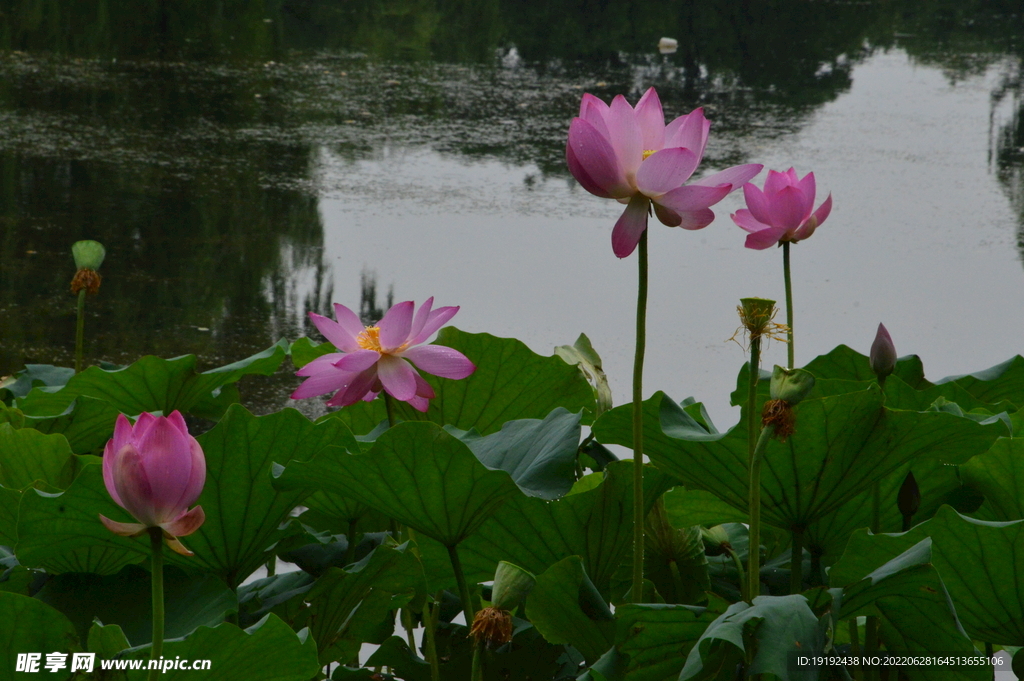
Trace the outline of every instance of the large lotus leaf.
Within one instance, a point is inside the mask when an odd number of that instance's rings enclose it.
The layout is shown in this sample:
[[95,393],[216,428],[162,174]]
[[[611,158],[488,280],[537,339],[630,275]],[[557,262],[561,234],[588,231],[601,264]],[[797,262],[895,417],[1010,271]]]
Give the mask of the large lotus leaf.
[[[81,641],[87,640],[93,619],[97,618],[105,624],[118,624],[133,646],[151,643],[152,633],[150,572],[131,564],[115,575],[103,576],[85,573],[69,573],[53,576],[35,596],[65,614],[74,625]],[[164,572],[165,638],[176,638],[188,635],[199,626],[214,626],[224,621],[225,614],[237,611],[237,597],[220,580],[211,575],[192,577],[169,565]]]
[[[254,416],[239,405],[233,405],[215,427],[197,438],[206,455],[207,475],[205,487],[196,503],[203,507],[207,520],[198,530],[182,541],[196,555],[189,558],[170,553],[168,560],[187,569],[199,569],[215,573],[234,588],[268,558],[267,549],[287,534],[280,527],[292,509],[309,494],[306,490],[277,491],[272,485],[271,471],[275,461],[306,461],[328,445],[355,446],[355,441],[343,423],[336,419],[329,419],[314,425],[296,410],[287,409],[265,416]],[[117,520],[130,520],[125,517],[107,516]]]
[[[63,614],[37,599],[15,593],[0,591],[0,621],[7,626],[0,626],[0,666],[4,678],[17,679],[28,679],[39,678],[41,672],[47,679],[67,679],[70,674],[70,666],[55,673],[44,668],[46,653],[55,652],[68,653],[81,650],[74,626]],[[15,673],[18,653],[41,652],[42,657],[35,672]]]
[[0,546],[13,547],[17,541],[17,532],[18,510],[22,493],[18,491],[0,487]]
[[[858,381],[875,381],[876,377],[870,366],[870,358],[845,345],[839,345],[828,353],[817,357],[807,364],[804,368],[812,373],[816,378]],[[916,389],[926,388],[931,385],[924,377],[923,365],[918,355],[908,355],[898,358],[892,375],[897,377]]]
[[731,670],[744,661],[748,647],[753,647],[754,656],[748,674],[766,673],[774,675],[784,681],[806,680],[817,681],[819,671],[811,666],[797,666],[792,663],[794,654],[813,656],[820,653],[822,644],[817,618],[801,594],[785,596],[758,596],[751,603],[743,602],[735,603],[709,625],[689,654],[679,676],[680,681],[695,679],[719,679],[723,670]]
[[[245,631],[231,624],[221,624],[214,628],[201,627],[183,640],[165,642],[163,652],[164,660],[210,660],[210,670],[176,669],[162,671],[160,678],[167,681],[307,681],[316,676],[320,668],[315,642],[307,630],[296,632],[276,616],[271,614]],[[132,681],[144,681],[148,676],[144,661],[140,670],[129,671],[128,678]],[[131,659],[148,660],[150,652],[148,646],[130,654]]]
[[[897,506],[897,496],[909,470],[913,472],[921,497],[920,507],[912,522],[919,523],[931,517],[962,484],[956,466],[924,458],[918,458],[879,481],[880,497],[880,527],[882,532],[901,532],[903,518]],[[831,566],[842,554],[853,531],[871,526],[873,515],[873,492],[869,489],[853,497],[840,508],[829,513],[807,527],[804,536],[805,548],[821,557],[822,566]]]
[[377,630],[390,608],[401,606],[401,602],[392,603],[392,594],[404,594],[403,602],[418,594],[426,593],[422,568],[414,553],[404,544],[398,547],[380,545],[367,557],[346,569],[329,568],[302,598],[310,607],[300,609],[291,623],[296,628],[308,626],[318,645],[321,663],[326,664],[334,658],[326,656],[332,647],[346,640],[353,651],[358,651],[360,644],[369,640],[367,633]]
[[981,507],[971,515],[980,519],[996,521],[1007,521],[1024,519],[1024,438],[999,438],[987,452],[977,455],[959,468],[965,483],[984,495],[985,500]]
[[[711,587],[708,571],[708,564],[700,526],[674,528],[668,521],[663,503],[659,500],[648,514],[645,523],[644,573],[667,603],[697,605],[707,601],[706,593]],[[632,560],[630,555],[628,561],[631,570]]]
[[87,649],[91,652],[97,653],[97,657],[103,659],[110,659],[130,647],[130,643],[120,627],[115,624],[103,626],[97,622],[93,622],[89,629],[87,637]]
[[972,639],[1000,645],[1024,646],[1024,588],[1019,581],[1020,567],[1024,562],[1024,521],[998,523],[977,520],[961,515],[948,506],[940,509],[935,517],[905,533],[872,535],[866,530],[854,532],[843,556],[831,569],[829,575],[832,586],[846,586],[858,581],[881,565],[927,537],[932,538],[931,559],[952,599],[960,622]]
[[[827,354],[816,357],[803,368],[813,374],[816,380],[816,386],[811,394],[812,398],[863,390],[869,382],[877,382],[877,377],[871,369],[868,356],[861,354],[845,345],[839,345]],[[892,375],[913,388],[918,390],[930,387],[931,383],[925,380],[922,363],[915,354],[898,359]],[[730,395],[732,406],[745,405],[748,399],[749,365],[745,364],[741,369],[737,378],[737,387]],[[762,367],[759,373],[758,390],[759,400],[767,399],[772,372]]]
[[991,403],[1006,400],[1020,407],[1024,407],[1024,357],[1018,355],[1006,361],[985,370],[971,374],[947,377],[937,382],[939,384],[954,382],[979,399]]
[[[613,575],[632,546],[633,519],[632,461],[610,463],[604,474],[591,474],[577,483],[580,489],[554,501],[519,495],[512,497],[471,536],[459,546],[459,553],[466,578],[472,583],[492,579],[498,562],[504,560],[537,574],[569,556],[580,556],[589,577],[602,593],[608,593]],[[434,588],[453,583],[446,550],[431,542],[420,541],[421,550],[426,570]],[[658,497],[675,482],[652,466],[646,466],[644,477],[645,508],[649,511]],[[593,480],[603,481],[592,487]]]
[[[530,418],[544,418],[558,406],[574,413],[584,410],[595,411],[594,391],[579,368],[568,364],[557,356],[540,356],[516,339],[499,338],[486,333],[470,334],[448,326],[439,333],[436,343],[460,351],[476,364],[477,369],[470,377],[460,380],[446,379],[424,374],[436,393],[426,413],[420,413],[405,403],[396,404],[396,415],[403,420],[426,420],[467,430],[474,428],[485,435],[499,430],[506,421]],[[368,433],[387,417],[383,401],[376,400],[348,406],[339,413],[357,435]],[[310,350],[304,343],[304,350],[293,347],[293,359],[298,367],[321,354],[337,351],[328,342]]]
[[665,493],[664,498],[666,517],[673,526],[680,528],[696,525],[711,526],[727,523],[745,523],[749,520],[746,511],[742,511],[724,502],[712,493],[704,490],[677,487]]
[[18,518],[16,554],[20,563],[32,567],[40,567],[54,573],[70,572],[115,573],[128,564],[140,562],[149,556],[148,540],[120,537],[110,532],[99,520],[100,513],[111,519],[130,521],[126,512],[112,500],[104,485],[100,464],[88,464],[63,493],[51,494],[32,489],[25,491],[21,501]]
[[627,657],[627,678],[631,681],[662,681],[676,678],[681,670],[688,654],[712,621],[723,613],[728,604],[715,597],[713,607],[663,604],[624,604],[617,607],[615,613],[616,625],[615,648]]
[[492,470],[482,465],[465,444],[433,423],[405,422],[385,431],[365,454],[351,454],[337,447],[328,448],[309,462],[292,462],[278,472],[276,483],[282,489],[322,490],[353,498],[448,546],[454,546],[470,535],[508,498],[523,495],[507,472]]
[[[836,619],[845,620],[868,615],[880,617],[882,639],[888,653],[913,655],[938,654],[968,656],[976,653],[974,646],[961,626],[942,580],[932,563],[932,540],[925,538],[904,552],[885,563],[860,580],[842,589],[842,604]],[[942,666],[912,665],[902,670],[911,681],[979,681],[992,678],[992,671],[981,666]]]
[[575,461],[580,439],[580,421],[583,413],[572,414],[561,408],[557,408],[543,419],[524,419],[506,422],[499,432],[481,437],[473,432],[457,431],[452,433],[464,441],[484,465],[508,472],[525,494],[551,500],[560,497],[571,489],[575,481]]
[[59,433],[65,436],[73,452],[77,454],[84,454],[102,449],[112,434],[115,421],[119,411],[112,405],[105,401],[84,396],[78,396],[61,414],[44,416],[22,415],[21,422],[18,427],[30,427],[45,433]]
[[64,435],[47,435],[31,428],[15,429],[8,423],[0,424],[0,484],[9,489],[21,490],[41,482],[43,487],[62,488],[61,472],[73,454]]
[[59,387],[65,385],[74,374],[74,369],[69,367],[61,367],[45,364],[26,364],[24,369],[15,373],[12,377],[5,379],[0,388],[0,399],[5,401],[12,397],[17,398],[25,397],[34,387],[51,386]]
[[316,580],[312,575],[300,570],[281,573],[268,577],[248,582],[238,588],[239,618],[239,626],[248,626],[261,619],[269,612],[273,612],[286,621],[291,621],[301,609],[307,607],[301,596],[311,589]]
[[588,664],[594,663],[614,642],[615,618],[608,606],[585,572],[582,561],[578,556],[571,556],[555,564],[539,575],[526,603],[526,613],[530,620],[550,644],[571,644],[583,655]]
[[[1005,427],[997,423],[985,425],[947,413],[894,410],[884,408],[880,389],[875,385],[864,391],[802,401],[795,409],[796,432],[783,443],[772,439],[765,452],[762,471],[762,521],[780,528],[805,527],[835,510],[861,492],[920,456],[958,464],[986,449]],[[723,434],[711,433],[661,392],[644,404],[645,452],[655,464],[693,488],[706,490],[740,510],[747,510],[747,470],[746,409],[739,424]],[[631,446],[632,437],[628,404],[605,413],[593,427],[599,441]]]
[[[76,397],[85,396],[105,401],[123,413],[161,412],[167,414],[174,410],[187,411],[209,399],[216,390],[250,374],[269,375],[274,373],[283,361],[288,351],[288,345],[283,339],[270,348],[238,362],[201,373],[195,371],[197,360],[195,355],[187,355],[169,360],[147,355],[126,368],[110,371],[93,366],[70,378],[66,385],[58,389],[54,386],[33,389],[26,397],[17,400],[16,406],[29,416],[50,416],[62,414]],[[212,416],[204,410],[204,416]]]

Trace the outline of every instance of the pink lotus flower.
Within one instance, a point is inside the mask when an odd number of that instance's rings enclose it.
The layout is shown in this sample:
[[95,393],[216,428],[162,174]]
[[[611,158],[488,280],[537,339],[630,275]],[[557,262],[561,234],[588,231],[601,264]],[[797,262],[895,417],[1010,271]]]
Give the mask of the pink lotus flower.
[[811,236],[816,229],[829,216],[832,206],[831,194],[812,214],[812,209],[816,191],[814,175],[810,173],[800,180],[794,168],[785,172],[769,171],[763,192],[751,183],[744,184],[744,193],[748,209],[741,209],[731,216],[736,224],[749,233],[744,246],[753,249],[765,249],[780,242],[798,242]]
[[455,315],[459,307],[444,307],[432,311],[433,298],[429,298],[415,313],[412,300],[395,304],[375,326],[364,327],[356,314],[342,304],[334,304],[337,322],[312,312],[308,314],[318,329],[340,352],[319,357],[297,371],[296,375],[309,378],[292,394],[292,399],[300,399],[337,391],[327,404],[331,406],[349,406],[361,400],[371,401],[383,390],[396,399],[407,402],[421,412],[426,412],[429,399],[435,397],[434,391],[416,369],[438,376],[455,379],[465,378],[475,371],[475,365],[461,353],[451,348],[435,345],[420,345]]
[[613,252],[620,258],[630,255],[635,249],[646,227],[651,203],[655,214],[664,225],[692,230],[700,229],[713,222],[714,214],[709,207],[752,178],[764,167],[760,163],[735,166],[700,180],[684,185],[697,168],[705,151],[710,124],[700,108],[665,125],[662,106],[653,86],[643,96],[634,109],[622,95],[615,96],[610,106],[591,94],[583,94],[579,116],[571,122],[566,149],[566,158],[571,173],[585,189],[595,195],[628,204],[612,231]]
[[100,519],[109,530],[121,536],[138,536],[151,527],[161,527],[166,544],[178,554],[193,555],[176,538],[194,533],[203,523],[206,517],[200,505],[188,511],[189,506],[199,497],[205,483],[206,467],[204,454],[196,439],[189,435],[184,419],[177,410],[168,417],[158,417],[148,413],[141,414],[133,426],[123,414],[118,416],[113,437],[105,447],[102,466],[105,486],[114,501],[134,517],[139,523],[123,523],[110,520],[101,514]]

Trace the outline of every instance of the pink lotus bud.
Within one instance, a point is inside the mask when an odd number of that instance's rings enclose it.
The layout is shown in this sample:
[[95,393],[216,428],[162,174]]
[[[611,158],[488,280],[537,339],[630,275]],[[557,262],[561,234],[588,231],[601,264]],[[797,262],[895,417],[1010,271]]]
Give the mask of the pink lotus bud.
[[176,538],[193,533],[203,524],[205,516],[201,506],[187,509],[199,496],[205,483],[206,467],[204,454],[198,442],[189,434],[183,416],[175,410],[169,417],[159,417],[143,412],[133,426],[123,414],[118,416],[113,437],[106,445],[103,458],[103,475],[106,488],[114,501],[134,517],[139,523],[124,523],[113,521],[100,514],[100,519],[109,530],[121,536],[138,536],[151,527],[161,527],[167,546],[181,555],[193,555]]
[[881,382],[893,372],[897,358],[896,350],[891,337],[884,325],[880,323],[870,351],[870,366]]

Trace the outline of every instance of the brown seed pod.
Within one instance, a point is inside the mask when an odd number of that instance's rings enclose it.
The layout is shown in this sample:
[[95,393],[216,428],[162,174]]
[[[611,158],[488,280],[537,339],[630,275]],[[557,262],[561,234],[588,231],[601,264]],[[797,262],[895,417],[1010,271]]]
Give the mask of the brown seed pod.
[[89,295],[94,295],[98,293],[102,278],[100,274],[94,270],[87,268],[81,268],[76,273],[71,284],[71,292],[76,295],[82,290],[85,289]]
[[513,629],[511,615],[508,611],[492,607],[486,607],[476,613],[470,634],[478,640],[482,640],[496,644],[503,644],[511,641]]

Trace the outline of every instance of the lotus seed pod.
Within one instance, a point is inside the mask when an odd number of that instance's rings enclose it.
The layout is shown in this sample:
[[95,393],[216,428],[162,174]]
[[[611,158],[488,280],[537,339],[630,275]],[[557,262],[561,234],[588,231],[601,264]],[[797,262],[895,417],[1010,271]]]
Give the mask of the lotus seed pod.
[[745,298],[741,302],[741,313],[742,323],[752,338],[764,335],[768,330],[775,312],[775,300],[759,298]]
[[505,610],[513,610],[522,602],[532,589],[536,581],[534,575],[523,568],[501,560],[496,570],[495,577],[492,589],[492,602],[494,607]]
[[83,269],[98,270],[105,258],[105,248],[99,242],[92,240],[83,240],[77,242],[72,245],[72,252],[76,268],[80,270]]
[[793,407],[807,397],[815,385],[815,379],[811,373],[802,369],[787,369],[777,365],[774,367],[770,387],[770,395],[773,400],[783,400]]

